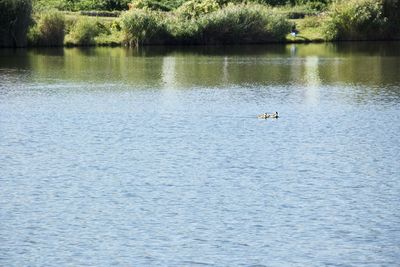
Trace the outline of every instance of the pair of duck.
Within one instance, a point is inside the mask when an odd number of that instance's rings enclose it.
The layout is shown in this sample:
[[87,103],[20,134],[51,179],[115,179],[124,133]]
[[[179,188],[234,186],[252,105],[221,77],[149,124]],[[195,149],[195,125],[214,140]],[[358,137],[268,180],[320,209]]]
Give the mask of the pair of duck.
[[275,119],[279,118],[278,112],[274,112],[276,113],[265,113],[257,115],[258,118],[261,119],[266,119],[271,118]]

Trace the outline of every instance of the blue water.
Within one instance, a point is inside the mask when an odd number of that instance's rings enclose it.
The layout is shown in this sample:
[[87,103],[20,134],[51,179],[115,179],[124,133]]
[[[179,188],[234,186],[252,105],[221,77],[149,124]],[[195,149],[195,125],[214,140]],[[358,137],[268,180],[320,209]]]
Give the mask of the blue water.
[[[0,63],[0,266],[396,266],[400,265],[400,75],[400,67],[400,55],[388,55],[381,52],[337,54],[321,45],[327,54],[294,55],[292,50],[271,55],[222,52],[218,54],[188,52],[167,54],[114,56],[125,49],[100,49],[101,54],[71,54],[71,49],[55,55],[31,51],[2,53]],[[258,120],[256,114],[276,111],[282,116],[276,120]],[[391,68],[372,68],[368,63],[379,59]],[[139,68],[115,69],[118,64],[132,66],[140,62]],[[79,71],[69,63],[81,60]],[[369,66],[370,72],[358,71]],[[113,66],[105,77],[107,66]],[[358,66],[353,62],[367,62]]]

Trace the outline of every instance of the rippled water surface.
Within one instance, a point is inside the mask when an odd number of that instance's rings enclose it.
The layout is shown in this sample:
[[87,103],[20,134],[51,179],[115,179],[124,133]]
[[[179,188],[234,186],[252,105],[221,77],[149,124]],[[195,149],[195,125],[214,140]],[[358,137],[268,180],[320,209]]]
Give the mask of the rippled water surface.
[[[150,48],[139,50],[119,48],[23,50],[0,50],[0,266],[322,266],[400,266],[400,43],[364,43],[356,45],[348,43],[339,45],[307,45],[193,48]],[[257,120],[256,114],[276,111],[282,116],[276,120]]]

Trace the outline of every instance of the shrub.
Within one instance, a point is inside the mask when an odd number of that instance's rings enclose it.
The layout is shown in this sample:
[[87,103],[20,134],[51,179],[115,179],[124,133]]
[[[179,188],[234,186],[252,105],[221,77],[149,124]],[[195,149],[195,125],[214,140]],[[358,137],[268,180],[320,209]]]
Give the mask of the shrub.
[[53,9],[62,10],[63,10],[65,5],[65,1],[63,0],[34,0],[32,1],[33,7],[33,12],[36,13],[41,13],[46,12]]
[[170,7],[171,10],[174,10],[181,6],[183,3],[187,1],[188,0],[159,0],[163,2],[163,4],[169,7]]
[[176,13],[180,16],[188,19],[197,18],[202,15],[210,13],[218,10],[220,7],[217,1],[215,0],[189,0],[181,5],[176,11]]
[[0,0],[0,47],[19,47],[26,46],[27,35],[28,27],[31,21],[31,17],[32,5],[31,0]]
[[309,4],[316,7],[320,7],[325,6],[329,3],[333,1],[331,0],[257,0],[252,2],[256,2],[273,6],[277,6],[290,5],[294,6],[295,5],[309,5]]
[[71,0],[34,0],[34,10],[39,12],[50,9],[54,8],[59,10],[76,11],[87,10],[85,11],[94,10],[106,10],[110,11],[117,10],[126,10],[128,7],[128,3],[132,0]]
[[[132,0],[98,0],[94,1],[97,2],[100,10],[111,10],[109,11],[116,10],[127,10],[128,8],[128,3]],[[92,10],[95,8],[91,8]],[[92,3],[94,2],[92,1],[91,1]]]
[[117,19],[113,21],[110,26],[111,31],[120,31],[122,30],[121,25],[119,19]]
[[121,18],[121,26],[123,31],[125,35],[125,41],[130,45],[136,45],[136,46],[148,43],[161,43],[165,41],[168,37],[167,27],[165,23],[166,20],[164,15],[162,13],[154,11],[135,9],[133,9],[124,13]]
[[171,9],[171,7],[160,2],[161,1],[149,0],[136,0],[129,4],[129,9],[140,9],[151,10],[166,11],[170,11]]
[[73,26],[70,33],[66,36],[66,44],[69,45],[94,45],[95,43],[95,37],[102,33],[102,28],[104,27],[100,27],[100,23],[99,23],[95,20],[83,17],[80,17],[77,21]]
[[30,30],[28,36],[29,43],[33,45],[46,46],[62,46],[64,42],[65,30],[65,18],[63,14],[59,12],[53,11],[40,14],[36,24]]
[[171,35],[171,39],[170,41],[176,44],[197,44],[201,43],[201,35],[199,21],[193,19],[189,20],[185,18],[177,16],[168,16],[166,22],[168,31]]
[[307,9],[317,11],[325,10],[327,7],[332,1],[333,0],[291,0],[288,2],[292,5],[303,6]]
[[134,8],[141,9],[153,10],[162,11],[170,11],[175,9],[182,5],[185,1],[186,0],[136,0],[130,1],[132,2],[128,4],[129,8],[130,9]]
[[301,25],[304,27],[311,28],[317,28],[321,27],[322,24],[321,17],[315,16],[306,16],[303,20]]
[[225,44],[248,43],[258,43],[284,40],[285,36],[290,30],[291,25],[284,16],[275,13],[268,7],[256,4],[248,4],[232,5],[232,4],[213,12],[195,17],[188,18],[184,16],[174,16],[174,13],[170,14],[146,10],[133,9],[125,13],[121,18],[121,27],[125,34],[125,39],[127,43],[131,45],[154,44]]
[[382,2],[378,0],[347,0],[343,1],[340,1],[333,4],[330,9],[329,16],[325,26],[325,38],[329,40],[355,40],[378,39],[383,36],[387,20],[383,15],[383,9]]
[[200,27],[203,43],[223,44],[248,43],[258,43],[284,40],[286,34],[290,31],[291,25],[283,16],[275,13],[269,8],[265,6],[256,4],[241,4],[239,5],[230,5],[218,11],[211,13],[200,18]]
[[66,2],[65,6],[67,10],[77,11],[86,10],[86,11],[91,10],[110,10],[108,11],[117,10],[125,10],[128,8],[128,4],[131,0],[95,0],[97,1],[89,0],[64,0],[64,2]]

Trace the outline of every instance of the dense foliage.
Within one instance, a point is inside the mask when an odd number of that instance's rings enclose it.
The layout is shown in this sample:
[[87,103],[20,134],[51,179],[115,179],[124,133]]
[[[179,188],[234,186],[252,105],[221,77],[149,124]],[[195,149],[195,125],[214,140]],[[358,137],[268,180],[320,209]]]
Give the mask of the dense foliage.
[[184,3],[176,10],[176,14],[177,14],[182,17],[188,19],[197,18],[202,15],[210,13],[218,10],[220,7],[219,3],[215,0],[189,0]]
[[230,5],[215,12],[210,13],[201,17],[200,20],[200,26],[202,39],[202,43],[211,44],[226,44],[249,43],[258,43],[280,41],[284,39],[286,35],[290,30],[290,24],[284,17],[274,13],[267,7],[263,5],[253,4],[241,4],[239,5]]
[[182,3],[180,3],[176,5],[171,5],[171,2],[154,0],[135,0],[130,3],[129,6],[130,9],[138,9],[151,10],[166,11],[170,11],[174,9],[180,5]]
[[382,1],[376,0],[345,0],[347,1],[342,1],[332,4],[330,11],[329,19],[326,25],[326,38],[336,40],[357,40],[378,39],[383,37],[387,21],[383,14],[383,10]]
[[65,19],[64,15],[60,12],[56,11],[50,11],[39,14],[41,15],[36,19],[36,24],[30,30],[28,36],[29,43],[32,45],[43,46],[62,46],[64,42],[65,30]]
[[204,12],[195,13],[188,16],[180,16],[180,11],[177,10],[178,15],[174,15],[170,16],[156,11],[144,10],[132,10],[123,14],[121,19],[122,27],[125,33],[126,42],[132,45],[137,45],[150,43],[155,44],[225,44],[270,42],[283,40],[290,29],[290,23],[281,15],[275,13],[269,8],[263,5],[255,4],[240,4],[238,5],[231,5],[212,11],[205,10]]
[[20,47],[26,45],[26,37],[29,25],[31,21],[31,11],[32,9],[31,0],[0,0],[0,47]]
[[[0,46],[25,46],[28,28],[31,24],[28,36],[29,44],[37,46],[84,45],[116,45],[124,43],[131,45],[156,44],[214,44],[259,43],[281,41],[297,41],[324,40],[352,40],[391,39],[400,38],[400,0],[0,0]],[[294,36],[288,35],[291,29],[300,29],[300,33]],[[32,5],[34,13],[32,18]]]
[[102,24],[95,20],[90,19],[85,17],[80,17],[74,24],[68,35],[66,37],[66,45],[76,45],[87,46],[95,44],[95,38],[103,32],[107,31]]
[[167,27],[165,23],[165,19],[161,13],[155,11],[143,10],[132,10],[125,13],[121,18],[121,25],[123,30],[124,30],[126,42],[130,45],[135,45],[137,46],[146,43],[156,43],[158,39],[160,41],[164,36],[164,40],[168,36]]
[[[50,8],[55,8],[61,10],[73,11],[92,10],[106,10],[110,11],[117,10],[124,10],[128,9],[128,4],[132,4],[134,7],[146,9],[168,11],[173,10],[185,3],[193,0],[33,0],[34,4],[35,10],[44,10]],[[275,6],[293,5],[305,5],[319,10],[323,8],[333,0],[248,0],[250,1],[242,0],[218,0],[218,5],[224,5],[230,3],[248,3],[252,2],[257,3]]]
[[75,11],[86,10],[110,10],[108,11],[117,10],[126,10],[131,0],[34,0],[34,6],[35,10],[44,10],[50,8],[55,8],[61,10]]

